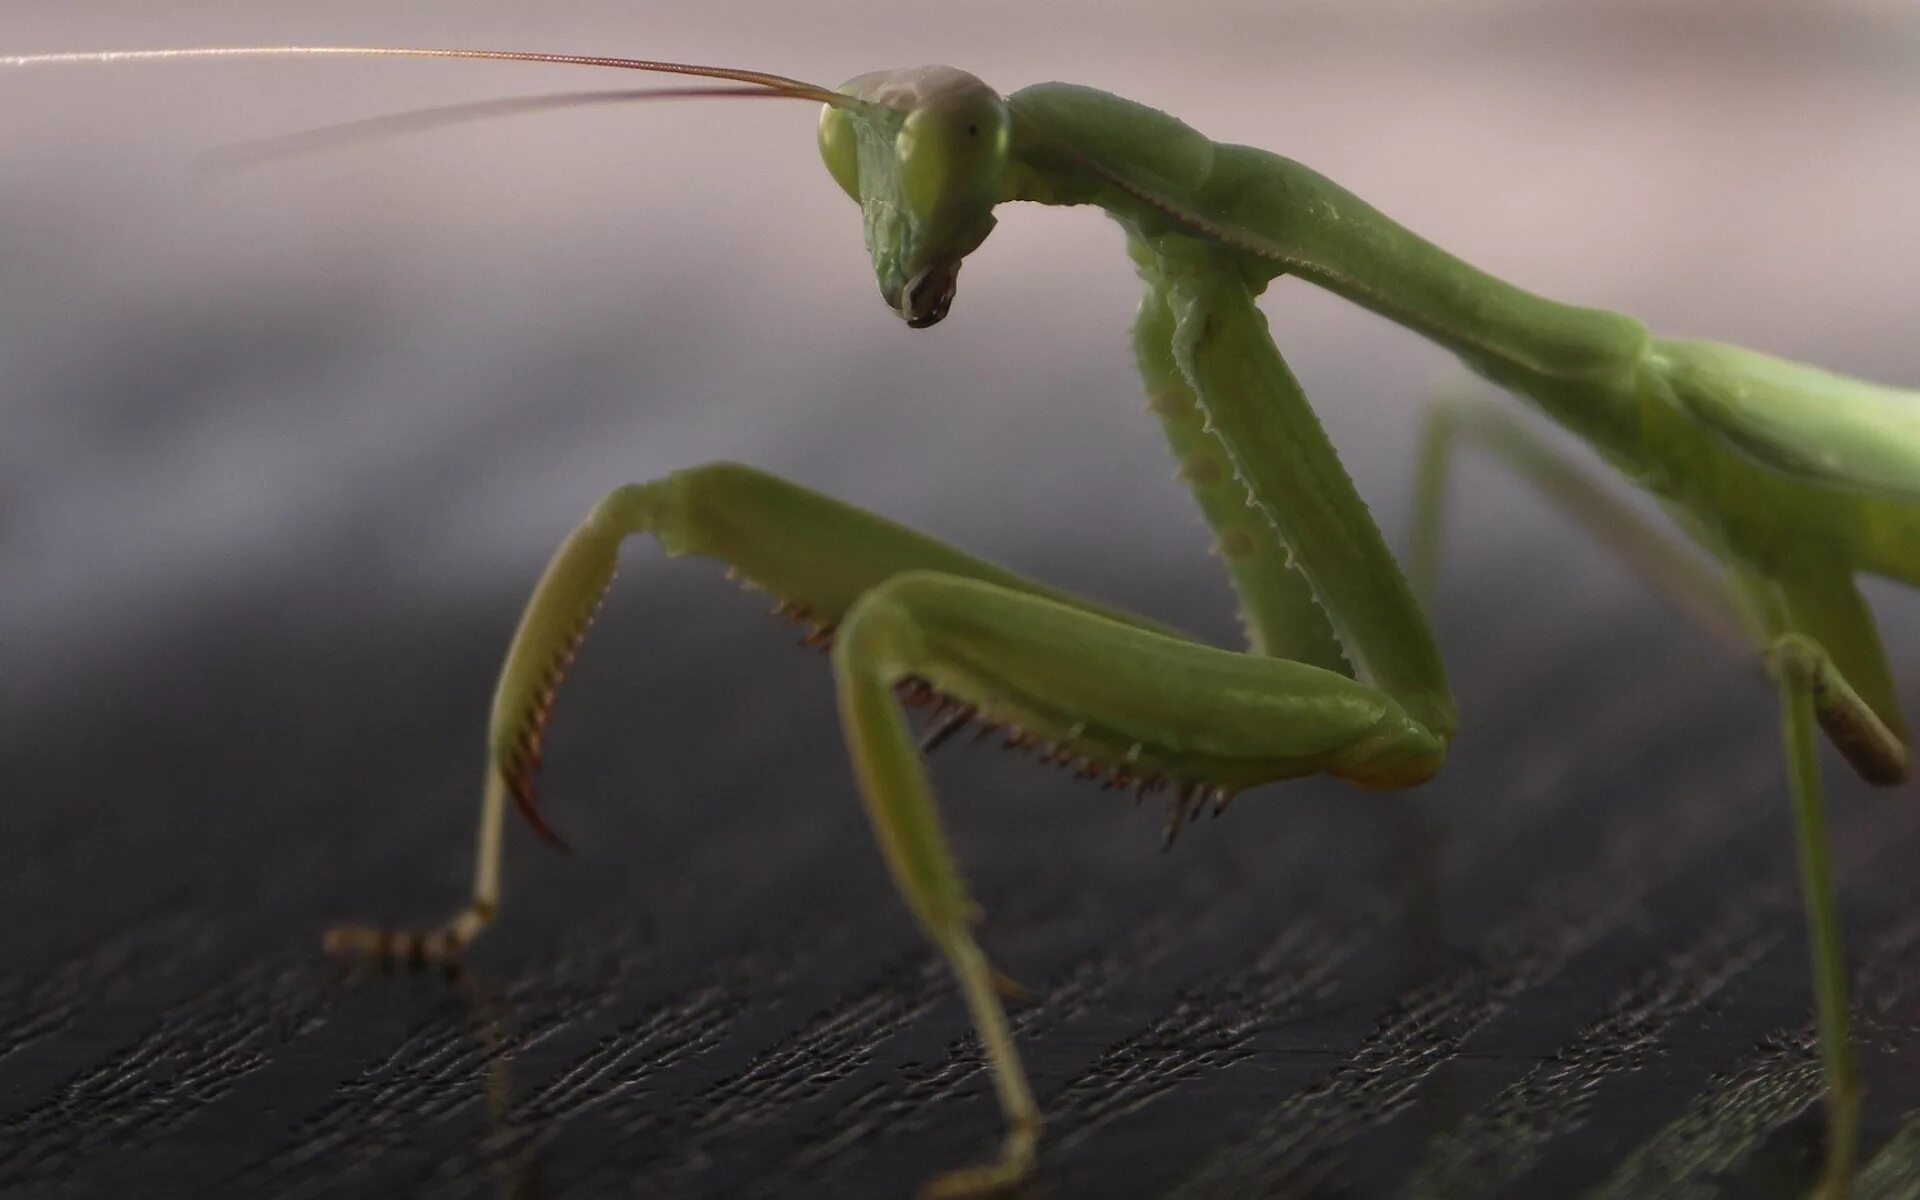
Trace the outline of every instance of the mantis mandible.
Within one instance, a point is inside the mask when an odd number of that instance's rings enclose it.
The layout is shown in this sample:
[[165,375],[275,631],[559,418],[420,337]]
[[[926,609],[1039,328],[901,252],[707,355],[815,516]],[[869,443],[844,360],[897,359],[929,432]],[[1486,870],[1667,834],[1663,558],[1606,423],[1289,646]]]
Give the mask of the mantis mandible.
[[[971,934],[975,911],[939,828],[921,753],[966,726],[997,730],[1110,785],[1171,795],[1169,834],[1201,807],[1267,782],[1325,773],[1375,790],[1414,787],[1441,769],[1457,721],[1444,669],[1420,604],[1270,336],[1254,299],[1277,278],[1298,277],[1373,311],[1448,349],[1474,373],[1527,400],[1660,502],[1718,573],[1594,489],[1580,470],[1513,421],[1479,410],[1443,410],[1427,442],[1415,577],[1432,574],[1447,457],[1467,435],[1516,467],[1701,618],[1759,652],[1778,689],[1828,1089],[1827,1196],[1849,1192],[1861,1106],[1817,757],[1816,726],[1862,779],[1894,785],[1909,775],[1907,735],[1874,622],[1854,583],[1862,572],[1920,586],[1920,397],[1724,344],[1657,338],[1631,317],[1549,301],[1489,276],[1430,244],[1307,167],[1255,148],[1216,143],[1162,112],[1086,87],[1045,83],[1002,97],[972,75],[945,66],[867,73],[834,90],[775,74],[642,60],[492,51],[338,47],[243,47],[0,57],[5,66],[258,56],[377,56],[509,60],[636,70],[725,81],[716,91],[820,103],[819,148],[832,179],[858,204],[882,298],[913,329],[946,317],[963,260],[987,238],[1005,201],[1097,206],[1121,226],[1144,288],[1132,344],[1152,408],[1219,546],[1250,636],[1242,653],[1207,647],[1155,623],[1014,575],[891,522],[744,466],[713,464],[613,490],[559,548],[535,590],[509,648],[492,706],[473,902],[424,936],[350,927],[328,933],[330,950],[413,961],[452,961],[499,913],[502,823],[509,800],[549,840],[533,784],[557,691],[629,536],[650,534],[668,554],[716,558],[830,643],[847,748],[881,852],[910,911],[954,972],[989,1061],[1008,1129],[997,1161],[936,1179],[930,1192],[955,1196],[1003,1189],[1030,1173],[1041,1121],[1001,1009],[1003,984]],[[916,738],[902,706],[932,702],[934,722]]]

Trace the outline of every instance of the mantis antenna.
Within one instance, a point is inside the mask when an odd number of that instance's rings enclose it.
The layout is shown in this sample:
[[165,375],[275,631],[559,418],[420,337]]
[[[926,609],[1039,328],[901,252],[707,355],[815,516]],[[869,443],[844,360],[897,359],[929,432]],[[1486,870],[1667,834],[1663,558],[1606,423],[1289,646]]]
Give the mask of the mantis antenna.
[[320,126],[221,146],[197,156],[197,165],[214,170],[233,169],[400,136],[436,130],[497,118],[638,101],[713,97],[763,99],[790,99],[789,93],[757,87],[666,87],[562,92],[492,99],[420,108]]
[[851,96],[786,76],[751,70],[619,57],[476,49],[324,46],[266,46],[262,47],[207,47],[117,51],[59,52],[30,55],[0,56],[0,65],[21,67],[195,59],[374,57],[485,60],[598,67],[726,80],[762,89],[765,94],[809,100],[840,108],[860,108],[863,103]]

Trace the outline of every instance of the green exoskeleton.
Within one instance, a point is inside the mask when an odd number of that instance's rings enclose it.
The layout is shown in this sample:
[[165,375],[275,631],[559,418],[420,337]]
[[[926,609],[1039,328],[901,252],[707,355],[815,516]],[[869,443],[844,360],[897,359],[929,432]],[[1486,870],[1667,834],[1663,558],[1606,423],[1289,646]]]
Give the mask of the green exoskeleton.
[[[837,91],[760,73],[595,57],[340,48],[239,49],[0,57],[9,66],[172,57],[381,54],[560,62],[726,79],[739,92],[820,102],[819,147],[833,180],[858,204],[882,298],[913,328],[947,315],[960,269],[1008,201],[1097,206],[1121,226],[1143,286],[1133,346],[1153,411],[1216,538],[1250,632],[1244,652],[1210,648],[1154,623],[1027,580],[890,522],[747,467],[713,464],[613,490],[565,541],[540,580],[510,647],[492,707],[474,901],[449,923],[424,937],[348,928],[328,935],[334,950],[425,960],[453,958],[498,914],[501,828],[508,799],[547,837],[532,785],[556,691],[630,535],[650,534],[668,554],[713,557],[830,640],[847,746],[880,848],[909,909],[955,973],[991,1064],[1009,1129],[998,1161],[935,1181],[940,1195],[993,1191],[1029,1174],[1041,1121],[1001,1010],[1000,981],[971,934],[973,909],[936,817],[921,753],[960,727],[977,723],[1113,784],[1171,796],[1171,830],[1198,808],[1272,781],[1324,772],[1376,790],[1413,787],[1440,770],[1457,723],[1444,668],[1415,596],[1276,347],[1254,301],[1277,278],[1294,277],[1330,290],[1446,347],[1479,376],[1527,399],[1660,501],[1718,571],[1621,507],[1519,424],[1478,409],[1444,409],[1428,442],[1418,566],[1431,573],[1447,452],[1463,433],[1508,460],[1692,611],[1757,650],[1778,686],[1829,1090],[1826,1195],[1845,1195],[1852,1175],[1860,1099],[1816,755],[1816,724],[1860,777],[1885,785],[1908,776],[1907,737],[1886,660],[1854,577],[1866,572],[1920,586],[1920,398],[1726,345],[1657,338],[1630,317],[1548,301],[1484,274],[1428,243],[1308,168],[1263,150],[1216,143],[1167,115],[1097,90],[1047,83],[1002,97],[971,74],[940,66],[861,75]],[[917,738],[902,705],[933,700],[937,719]]]

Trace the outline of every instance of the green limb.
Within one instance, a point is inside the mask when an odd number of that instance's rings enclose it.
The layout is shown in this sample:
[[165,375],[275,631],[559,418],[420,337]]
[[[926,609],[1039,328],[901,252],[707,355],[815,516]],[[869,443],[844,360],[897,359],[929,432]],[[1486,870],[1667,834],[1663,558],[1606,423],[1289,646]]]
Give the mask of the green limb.
[[[1016,743],[1044,742],[1051,757],[1081,765],[1083,774],[1122,783],[1184,782],[1233,791],[1266,782],[1326,772],[1371,787],[1407,786],[1433,773],[1445,748],[1441,739],[1412,719],[1401,704],[1377,688],[1311,665],[1226,651],[1121,622],[1055,600],[982,581],[913,571],[894,577],[862,599],[839,634],[836,664],[875,666],[891,673],[889,687],[913,679],[966,704],[984,724],[1009,726]],[[862,620],[888,630],[884,656],[862,664],[845,645]]]
[[[1818,723],[1860,777],[1878,785],[1902,782],[1910,771],[1905,728],[1876,624],[1843,561],[1815,546],[1796,546],[1788,556],[1796,568],[1790,579],[1740,568],[1733,581],[1721,577],[1684,546],[1624,504],[1567,457],[1507,414],[1470,401],[1442,403],[1431,415],[1423,440],[1417,488],[1411,574],[1421,594],[1431,596],[1437,576],[1445,499],[1453,449],[1463,438],[1485,448],[1597,541],[1607,547],[1686,615],[1732,649],[1764,648],[1771,660],[1783,654],[1805,660]],[[1782,641],[1790,630],[1803,636]]]
[[1163,292],[1149,288],[1141,303],[1134,328],[1135,355],[1153,411],[1179,464],[1179,477],[1191,492],[1215,538],[1215,552],[1222,560],[1236,593],[1252,653],[1316,665],[1348,675],[1354,674],[1326,613],[1271,522],[1250,506],[1250,496],[1218,434],[1211,430],[1194,389],[1173,358],[1174,319]]
[[1849,1195],[1858,1148],[1861,1088],[1850,1029],[1845,958],[1814,733],[1816,676],[1804,669],[1804,660],[1794,653],[1777,670],[1800,869],[1816,996],[1816,1025],[1825,1062],[1829,1124],[1825,1172],[1820,1194],[1823,1200],[1842,1200]]
[[536,806],[533,779],[542,754],[544,732],[559,686],[616,570],[620,544],[632,534],[652,534],[669,556],[696,555],[721,560],[746,584],[774,594],[784,615],[814,624],[819,634],[838,624],[858,596],[884,580],[907,570],[934,570],[1047,597],[1147,629],[1162,629],[1152,622],[1044,587],[907,528],[752,468],[721,462],[679,472],[657,481],[618,488],[602,500],[556,551],[528,603],[508,651],[494,696],[478,835],[474,894],[471,903],[443,925],[425,934],[352,926],[329,930],[325,944],[330,953],[395,961],[444,962],[453,960],[499,913],[503,820],[509,796],[545,836],[555,837]]
[[[1885,722],[1873,701],[1876,669],[1886,670],[1874,626],[1849,576],[1823,560],[1816,546],[1792,557],[1798,569],[1790,581],[1747,568],[1740,577],[1772,636],[1765,660],[1778,686],[1815,990],[1816,1021],[1828,1082],[1829,1135],[1826,1170],[1820,1195],[1833,1200],[1848,1196],[1857,1153],[1861,1087],[1850,1030],[1845,959],[1814,729],[1820,727],[1860,775],[1872,782],[1895,783],[1906,773],[1908,756],[1902,730]],[[1852,672],[1865,670],[1865,685]]]
[[1463,415],[1454,405],[1442,404],[1431,408],[1425,416],[1414,486],[1414,514],[1407,573],[1410,586],[1423,606],[1432,612],[1439,598],[1440,567],[1447,493],[1451,483],[1453,451]]
[[935,570],[1043,595],[1141,625],[1141,619],[1058,593],[897,524],[751,468],[723,462],[679,472],[663,480],[619,488],[604,499],[556,553],[534,593],[511,644],[494,699],[489,738],[492,761],[537,829],[545,827],[532,804],[532,774],[539,764],[543,732],[558,685],[613,574],[620,544],[633,534],[651,533],[671,558],[690,554],[722,560],[743,583],[775,596],[785,614],[830,630],[863,592],[885,579],[907,570]]
[[1182,238],[1144,239],[1136,236],[1135,257],[1150,294],[1163,297],[1173,322],[1171,354],[1199,400],[1205,422],[1221,443],[1242,486],[1295,558],[1359,673],[1402,704],[1414,720],[1442,737],[1451,736],[1457,721],[1443,666],[1427,623],[1378,529],[1301,390],[1268,334],[1266,322],[1231,256]]
[[[1004,1010],[994,990],[994,972],[968,929],[972,908],[937,825],[911,731],[892,692],[909,673],[889,670],[892,630],[882,618],[871,615],[851,621],[834,649],[841,715],[869,818],[892,876],[920,926],[953,969],[989,1063],[1008,1130],[999,1162],[946,1175],[929,1187],[926,1194],[963,1196],[993,1191],[1019,1181],[1031,1168],[1039,1132],[1039,1115],[1010,1034]],[[869,599],[861,613],[874,614],[877,602]]]
[[508,797],[535,816],[531,783],[557,686],[614,571],[620,546],[633,533],[651,534],[670,555],[696,554],[724,561],[743,581],[771,592],[784,610],[832,633],[848,742],[880,848],[912,912],[954,970],[988,1056],[1009,1127],[999,1162],[945,1179],[935,1190],[952,1195],[999,1187],[1025,1174],[1033,1156],[1039,1121],[995,991],[999,981],[967,928],[972,908],[934,817],[932,797],[897,692],[933,688],[987,726],[1008,725],[1013,745],[1044,743],[1048,757],[1076,762],[1082,772],[1142,791],[1173,785],[1176,816],[1185,817],[1205,795],[1221,799],[1253,783],[1322,771],[1383,788],[1419,782],[1439,767],[1445,745],[1388,695],[1332,670],[1202,647],[1146,622],[1039,586],[888,521],[748,468],[719,464],[616,490],[571,534],[548,565],[515,635],[494,701],[474,906],[426,939],[348,930],[329,939],[336,948],[378,953],[403,945],[430,947],[415,957],[453,957],[498,907],[500,827]]
[[1409,573],[1418,594],[1430,603],[1437,592],[1446,497],[1454,448],[1463,440],[1473,442],[1529,484],[1600,545],[1605,546],[1691,620],[1730,649],[1745,651],[1764,638],[1744,596],[1685,546],[1624,504],[1574,461],[1508,414],[1471,400],[1444,400],[1430,411],[1423,437],[1415,493],[1415,510]]
[[1843,560],[1805,546],[1793,554],[1794,574],[1772,579],[1781,606],[1784,628],[1803,634],[1819,654],[1805,658],[1816,718],[1832,742],[1863,780],[1883,786],[1902,783],[1911,772],[1906,729],[1876,623]]
[[1038,1119],[985,961],[968,927],[974,909],[942,834],[929,781],[896,692],[903,682],[922,681],[994,725],[1005,724],[1108,782],[1175,783],[1175,821],[1191,812],[1196,794],[1228,794],[1256,783],[1326,771],[1377,786],[1405,786],[1431,775],[1442,759],[1445,744],[1382,692],[1340,674],[1305,664],[1217,650],[991,583],[917,571],[892,578],[863,597],[839,630],[833,654],[844,730],[863,798],[885,861],[913,915],[958,976],[991,1065],[1010,1130],[1001,1161],[936,1183],[939,1194],[957,1194],[1006,1185],[1026,1173]]
[[433,929],[425,932],[350,924],[331,927],[323,936],[323,951],[332,956],[420,966],[433,965],[451,967],[459,962],[468,946],[493,922],[499,910],[501,850],[507,788],[503,777],[489,766],[485,778],[476,850],[475,879],[472,900],[452,917]]
[[1479,406],[1449,404],[1436,411],[1423,444],[1414,555],[1416,578],[1431,581],[1437,568],[1440,520],[1451,447],[1464,436],[1485,447],[1698,622],[1732,644],[1759,647],[1781,693],[1782,723],[1816,996],[1816,1020],[1829,1087],[1829,1152],[1821,1195],[1837,1199],[1848,1194],[1857,1148],[1861,1088],[1849,1027],[1845,961],[1814,729],[1821,728],[1854,769],[1869,782],[1895,783],[1908,774],[1908,751],[1876,627],[1847,570],[1816,547],[1800,547],[1789,557],[1796,568],[1791,578],[1767,575],[1750,566],[1737,567],[1731,580],[1722,580],[1680,545],[1614,498],[1566,458],[1507,416]]
[[1797,633],[1782,636],[1768,650],[1769,665],[1776,676],[1791,676],[1802,681],[1808,692],[1814,716],[1830,741],[1860,776],[1868,782],[1889,787],[1903,782],[1909,775],[1909,750],[1900,735],[1887,728],[1871,705],[1855,690],[1824,646],[1809,637]]

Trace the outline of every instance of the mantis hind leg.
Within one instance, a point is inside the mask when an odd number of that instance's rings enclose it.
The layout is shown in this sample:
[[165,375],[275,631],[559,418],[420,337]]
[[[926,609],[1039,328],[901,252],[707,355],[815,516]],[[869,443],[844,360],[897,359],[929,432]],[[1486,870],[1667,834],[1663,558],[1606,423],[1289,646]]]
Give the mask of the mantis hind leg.
[[1905,734],[1876,628],[1844,562],[1812,545],[1790,556],[1796,571],[1790,578],[1737,566],[1729,581],[1713,574],[1691,553],[1612,496],[1570,461],[1511,418],[1480,405],[1453,403],[1436,410],[1426,433],[1419,477],[1413,563],[1416,585],[1430,596],[1437,569],[1441,512],[1451,450],[1460,437],[1470,437],[1520,474],[1604,545],[1609,546],[1688,615],[1735,647],[1759,646],[1778,689],[1815,993],[1816,1024],[1828,1085],[1828,1153],[1820,1195],[1831,1200],[1848,1195],[1857,1152],[1861,1087],[1850,1030],[1845,957],[1815,733],[1820,728],[1859,776],[1878,785],[1900,782],[1910,771]]
[[1861,1099],[1861,1087],[1850,1027],[1846,963],[1815,737],[1815,694],[1830,663],[1811,641],[1791,634],[1771,660],[1777,677],[1782,709],[1782,733],[1786,754],[1815,991],[1816,1027],[1823,1056],[1827,1087],[1828,1137],[1821,1200],[1844,1200],[1850,1193],[1858,1146]]
[[815,639],[824,639],[862,593],[904,571],[931,570],[1039,595],[1148,630],[1163,626],[1045,587],[912,530],[756,469],[730,463],[715,463],[675,473],[657,481],[620,487],[603,499],[555,552],[530,599],[507,652],[493,700],[478,834],[474,892],[470,904],[426,934],[350,925],[329,930],[324,943],[330,953],[420,964],[452,962],[493,921],[499,910],[503,823],[510,798],[544,837],[559,841],[536,807],[533,780],[557,690],[614,574],[621,542],[635,534],[651,534],[670,557],[693,555],[717,559],[744,583],[774,595],[782,614],[813,625]]
[[1486,450],[1601,545],[1609,549],[1686,616],[1730,649],[1745,651],[1763,637],[1745,596],[1703,561],[1701,555],[1638,514],[1577,463],[1513,417],[1475,399],[1447,399],[1428,411],[1415,486],[1415,512],[1409,559],[1409,578],[1422,600],[1431,605],[1437,594],[1445,504],[1454,450],[1463,439]]
[[1826,1200],[1840,1200],[1850,1194],[1858,1145],[1861,1087],[1850,1028],[1846,964],[1815,733],[1818,726],[1860,776],[1873,784],[1890,785],[1907,779],[1910,763],[1905,732],[1872,616],[1843,565],[1813,546],[1793,558],[1802,570],[1791,577],[1768,577],[1749,569],[1741,577],[1772,637],[1764,658],[1778,686],[1815,992],[1816,1025],[1828,1084],[1828,1150],[1820,1195]]
[[1815,544],[1777,556],[1792,563],[1792,577],[1739,564],[1728,577],[1717,574],[1697,554],[1640,516],[1559,451],[1510,416],[1473,401],[1453,401],[1434,410],[1425,433],[1417,485],[1411,575],[1421,595],[1431,597],[1437,577],[1444,503],[1453,447],[1463,436],[1486,448],[1696,622],[1738,653],[1760,648],[1774,674],[1781,654],[1808,663],[1816,721],[1861,778],[1880,785],[1902,782],[1910,772],[1905,729],[1876,625],[1843,559]]

